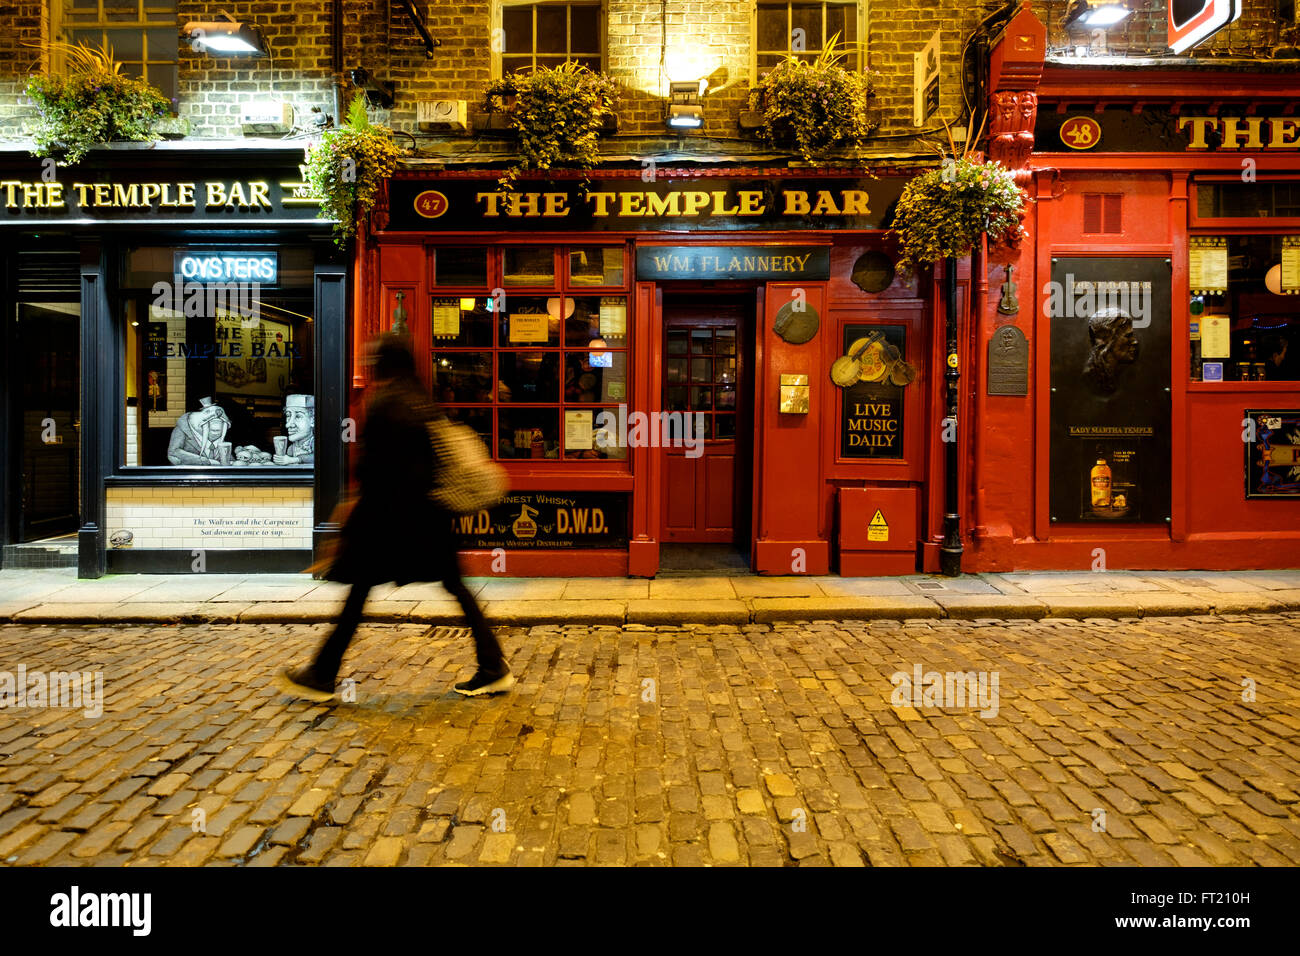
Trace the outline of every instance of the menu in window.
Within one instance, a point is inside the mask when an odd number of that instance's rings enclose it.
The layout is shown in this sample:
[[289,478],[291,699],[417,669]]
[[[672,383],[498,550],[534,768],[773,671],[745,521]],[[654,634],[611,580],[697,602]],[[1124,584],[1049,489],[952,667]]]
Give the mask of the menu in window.
[[1300,294],[1300,236],[1287,236],[1282,239],[1280,287],[1283,293]]
[[548,314],[511,314],[509,320],[509,342],[514,343],[523,343],[546,342],[548,338]]
[[1231,317],[1226,315],[1203,315],[1200,320],[1201,344],[1201,354],[1203,358],[1230,358],[1230,337]]
[[432,323],[434,338],[454,338],[460,335],[460,318],[461,310],[459,300],[455,299],[434,299]]
[[1192,295],[1219,293],[1226,292],[1228,285],[1228,250],[1226,237],[1194,237],[1189,240],[1189,285]]
[[565,411],[565,450],[589,450],[593,448],[593,411]]
[[601,297],[599,313],[599,329],[601,336],[621,337],[626,335],[626,300],[622,297]]

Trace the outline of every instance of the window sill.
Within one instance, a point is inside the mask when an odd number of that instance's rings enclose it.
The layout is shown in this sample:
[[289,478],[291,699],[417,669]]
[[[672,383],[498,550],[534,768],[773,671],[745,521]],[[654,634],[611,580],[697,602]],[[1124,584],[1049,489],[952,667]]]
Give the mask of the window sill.
[[216,467],[205,469],[175,468],[158,466],[144,466],[124,470],[104,478],[105,486],[114,487],[172,485],[195,486],[228,485],[275,485],[312,487],[315,483],[315,475],[311,469],[282,467]]
[[1232,381],[1218,382],[1188,381],[1187,391],[1197,393],[1214,393],[1245,394],[1262,393],[1293,394],[1300,393],[1300,381]]

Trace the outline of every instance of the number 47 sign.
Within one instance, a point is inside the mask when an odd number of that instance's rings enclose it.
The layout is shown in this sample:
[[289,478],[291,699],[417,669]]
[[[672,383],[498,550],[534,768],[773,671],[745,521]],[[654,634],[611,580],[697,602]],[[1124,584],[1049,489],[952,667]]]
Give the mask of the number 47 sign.
[[1168,45],[1175,54],[1182,53],[1200,43],[1240,17],[1242,12],[1242,0],[1171,0],[1168,4]]

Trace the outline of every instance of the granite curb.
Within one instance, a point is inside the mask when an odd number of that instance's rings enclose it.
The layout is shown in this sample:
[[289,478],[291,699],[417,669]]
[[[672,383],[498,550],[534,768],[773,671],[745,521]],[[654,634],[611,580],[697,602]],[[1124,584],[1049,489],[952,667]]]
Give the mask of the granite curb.
[[[764,597],[700,600],[656,598],[625,600],[483,600],[484,612],[495,625],[510,626],[581,624],[758,624],[785,621],[818,621],[948,619],[957,620],[1071,618],[1075,619],[1226,615],[1300,611],[1300,590],[1278,590],[1270,592],[1236,592],[1096,594],[944,594],[932,596]],[[342,601],[182,602],[60,602],[21,600],[0,602],[0,623],[32,625],[214,623],[328,623],[336,620]],[[365,620],[373,622],[460,625],[464,619],[455,601],[371,601],[367,606]]]

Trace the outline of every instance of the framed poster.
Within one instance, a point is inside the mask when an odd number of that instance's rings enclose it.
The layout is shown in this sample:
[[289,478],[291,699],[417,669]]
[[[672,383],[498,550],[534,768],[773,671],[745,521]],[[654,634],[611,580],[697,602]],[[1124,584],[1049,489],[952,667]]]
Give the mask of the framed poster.
[[853,356],[861,370],[856,382],[841,388],[842,412],[841,418],[840,457],[847,459],[900,459],[904,457],[904,396],[907,379],[897,372],[897,360],[906,357],[906,327],[901,325],[850,324],[843,327],[844,356]]
[[1049,507],[1052,522],[1166,523],[1170,518],[1171,322],[1171,268],[1167,259],[1152,257],[1054,257],[1046,307],[1050,323],[1050,398]]
[[1243,417],[1249,422],[1244,439],[1253,437],[1253,441],[1244,440],[1245,450],[1245,498],[1250,499],[1273,498],[1300,498],[1300,409],[1281,410],[1246,410]]
[[167,411],[167,361],[166,354],[168,326],[166,322],[146,322],[146,345],[144,365],[145,373],[144,389],[140,399],[146,411],[151,413]]

